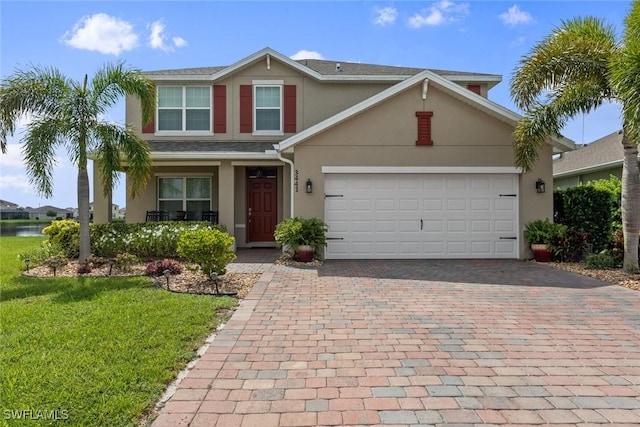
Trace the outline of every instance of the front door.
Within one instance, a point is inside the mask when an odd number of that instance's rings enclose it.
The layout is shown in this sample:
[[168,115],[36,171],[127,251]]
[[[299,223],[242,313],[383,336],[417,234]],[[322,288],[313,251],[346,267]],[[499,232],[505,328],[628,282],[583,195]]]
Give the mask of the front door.
[[275,168],[247,168],[247,223],[248,227],[247,236],[247,242],[275,242],[274,233],[277,220],[277,174]]

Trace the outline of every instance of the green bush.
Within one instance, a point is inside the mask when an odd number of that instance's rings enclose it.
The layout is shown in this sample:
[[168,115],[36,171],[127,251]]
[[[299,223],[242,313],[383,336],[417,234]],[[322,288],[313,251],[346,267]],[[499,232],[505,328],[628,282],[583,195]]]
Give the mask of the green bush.
[[567,230],[563,234],[552,239],[550,248],[556,258],[563,262],[577,262],[582,260],[588,248],[587,235],[581,232],[573,230]]
[[235,239],[227,233],[216,229],[206,229],[202,228],[183,232],[178,239],[177,252],[180,257],[190,262],[198,264],[201,268],[204,274],[208,275],[212,272],[222,275],[226,273],[226,267],[236,256],[232,248]]
[[80,227],[78,222],[74,220],[61,220],[57,221],[54,221],[48,226],[43,229],[43,234],[47,235],[51,244],[56,245],[61,249],[66,257],[71,259],[79,257],[79,231]]
[[610,251],[606,250],[599,253],[594,253],[589,255],[586,260],[585,267],[588,269],[607,269],[616,267],[616,263],[615,259],[613,255]]
[[551,244],[556,238],[563,237],[567,230],[567,227],[561,224],[554,223],[546,218],[544,219],[534,220],[526,225],[525,233],[524,234],[525,238],[529,244]]
[[612,214],[612,228],[614,232],[622,228],[622,212],[621,205],[622,183],[620,179],[611,174],[609,179],[602,179],[588,182],[588,185],[593,186],[594,188],[608,192],[611,198]]
[[29,266],[33,267],[47,264],[51,259],[61,259],[65,258],[64,252],[58,244],[53,244],[48,241],[44,241],[39,248],[19,255],[18,258],[25,263],[26,268],[26,260],[29,259]]
[[187,231],[213,229],[224,230],[224,226],[211,224],[207,222],[162,222],[134,223],[130,224],[119,222],[106,224],[93,224],[91,228],[92,251],[96,256],[114,257],[119,253],[128,252],[142,259],[154,259],[175,257],[179,235]]
[[277,243],[282,246],[288,247],[295,252],[300,245],[306,245],[311,246],[317,249],[321,248],[327,245],[326,238],[326,232],[327,228],[326,224],[317,218],[308,218],[294,217],[283,220],[277,225],[274,234]]
[[608,191],[591,186],[580,186],[554,191],[554,218],[556,222],[566,225],[569,229],[588,234],[588,242],[593,245],[593,250],[597,252],[607,249],[612,237],[612,199]]

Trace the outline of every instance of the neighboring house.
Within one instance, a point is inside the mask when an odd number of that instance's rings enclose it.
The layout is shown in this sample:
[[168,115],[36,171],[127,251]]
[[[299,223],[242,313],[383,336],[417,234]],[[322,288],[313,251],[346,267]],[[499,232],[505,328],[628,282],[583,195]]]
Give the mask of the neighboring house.
[[4,200],[0,200],[0,220],[17,219],[29,219],[29,214],[22,208],[20,208],[18,204]]
[[[74,212],[72,208],[66,209],[60,208],[48,205],[47,205],[36,208],[27,207],[26,210],[29,214],[29,219],[54,219],[59,217],[65,219],[73,219],[74,215]],[[47,214],[51,212],[55,212],[55,216],[50,216]]]
[[622,134],[618,131],[582,146],[575,150],[561,154],[553,162],[553,182],[555,188],[566,188],[576,186],[600,179],[608,179],[612,175],[621,178],[623,165],[624,151],[622,144]]
[[[541,148],[540,159],[531,173],[522,174],[513,164],[512,134],[519,115],[487,99],[488,91],[502,80],[498,75],[398,67],[320,60],[293,60],[267,47],[229,66],[145,72],[158,86],[158,105],[154,122],[142,128],[139,102],[133,98],[126,99],[126,120],[149,142],[154,171],[144,194],[127,200],[127,222],[144,222],[148,210],[163,210],[176,219],[179,211],[187,211],[187,220],[200,220],[206,210],[218,211],[219,220],[236,239],[238,247],[275,246],[273,233],[276,223],[289,216],[319,217],[329,225],[326,258],[522,258],[529,255],[522,229],[530,220],[552,216],[552,192],[536,193],[537,179],[552,183],[552,154],[574,149],[573,141],[553,137]],[[109,221],[109,200],[95,198],[95,222]],[[94,195],[102,195],[100,176],[94,175]]]

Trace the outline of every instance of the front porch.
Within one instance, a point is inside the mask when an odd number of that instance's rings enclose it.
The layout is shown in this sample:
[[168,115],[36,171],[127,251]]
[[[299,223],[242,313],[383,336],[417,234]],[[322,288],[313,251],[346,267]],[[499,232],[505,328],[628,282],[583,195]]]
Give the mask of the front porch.
[[[222,161],[186,162],[179,165],[156,162],[147,186],[142,194],[134,198],[127,196],[125,219],[127,223],[180,220],[193,221],[208,221],[224,225],[229,233],[236,238],[237,247],[276,247],[273,232],[276,224],[290,213],[290,170],[288,165],[279,161]],[[98,168],[94,167],[94,223],[111,222],[110,211],[111,199],[102,197],[99,177],[95,175]]]

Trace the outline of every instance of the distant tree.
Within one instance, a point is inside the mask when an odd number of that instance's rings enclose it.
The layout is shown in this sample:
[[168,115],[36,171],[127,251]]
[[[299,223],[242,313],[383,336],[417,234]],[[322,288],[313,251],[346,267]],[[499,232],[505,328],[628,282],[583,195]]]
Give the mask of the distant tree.
[[136,96],[141,102],[144,124],[151,122],[155,106],[155,85],[138,70],[126,69],[123,64],[104,66],[89,82],[87,74],[82,82],[70,79],[54,68],[42,68],[33,66],[25,70],[18,70],[0,83],[0,145],[2,152],[6,153],[7,136],[14,133],[17,121],[24,115],[29,115],[33,118],[21,140],[30,182],[47,198],[52,196],[52,173],[55,162],[55,148],[62,146],[66,148],[72,162],[78,169],[77,194],[80,229],[80,245],[79,258],[82,262],[90,255],[89,214],[89,183],[87,169],[88,155],[93,155],[100,170],[105,197],[109,195],[125,160],[127,162],[128,190],[132,197],[138,194],[146,185],[151,169],[151,162],[148,143],[136,134],[132,128],[103,121],[102,117],[124,95]]
[[517,106],[526,113],[518,123],[514,132],[514,147],[516,164],[526,171],[530,170],[538,158],[538,149],[549,135],[558,134],[568,120],[580,113],[587,113],[608,101],[619,101],[622,105],[622,142],[624,150],[622,185],[622,219],[625,241],[623,270],[630,272],[638,272],[638,234],[640,230],[640,178],[638,166],[638,143],[640,139],[640,0],[635,0],[625,20],[625,30],[621,41],[617,41],[614,29],[595,17],[575,18],[564,22],[549,35],[531,49],[530,53],[522,58],[511,79],[511,95]]
[[46,214],[48,217],[52,217],[52,218],[57,216],[57,212],[54,210],[48,210],[46,213]]

